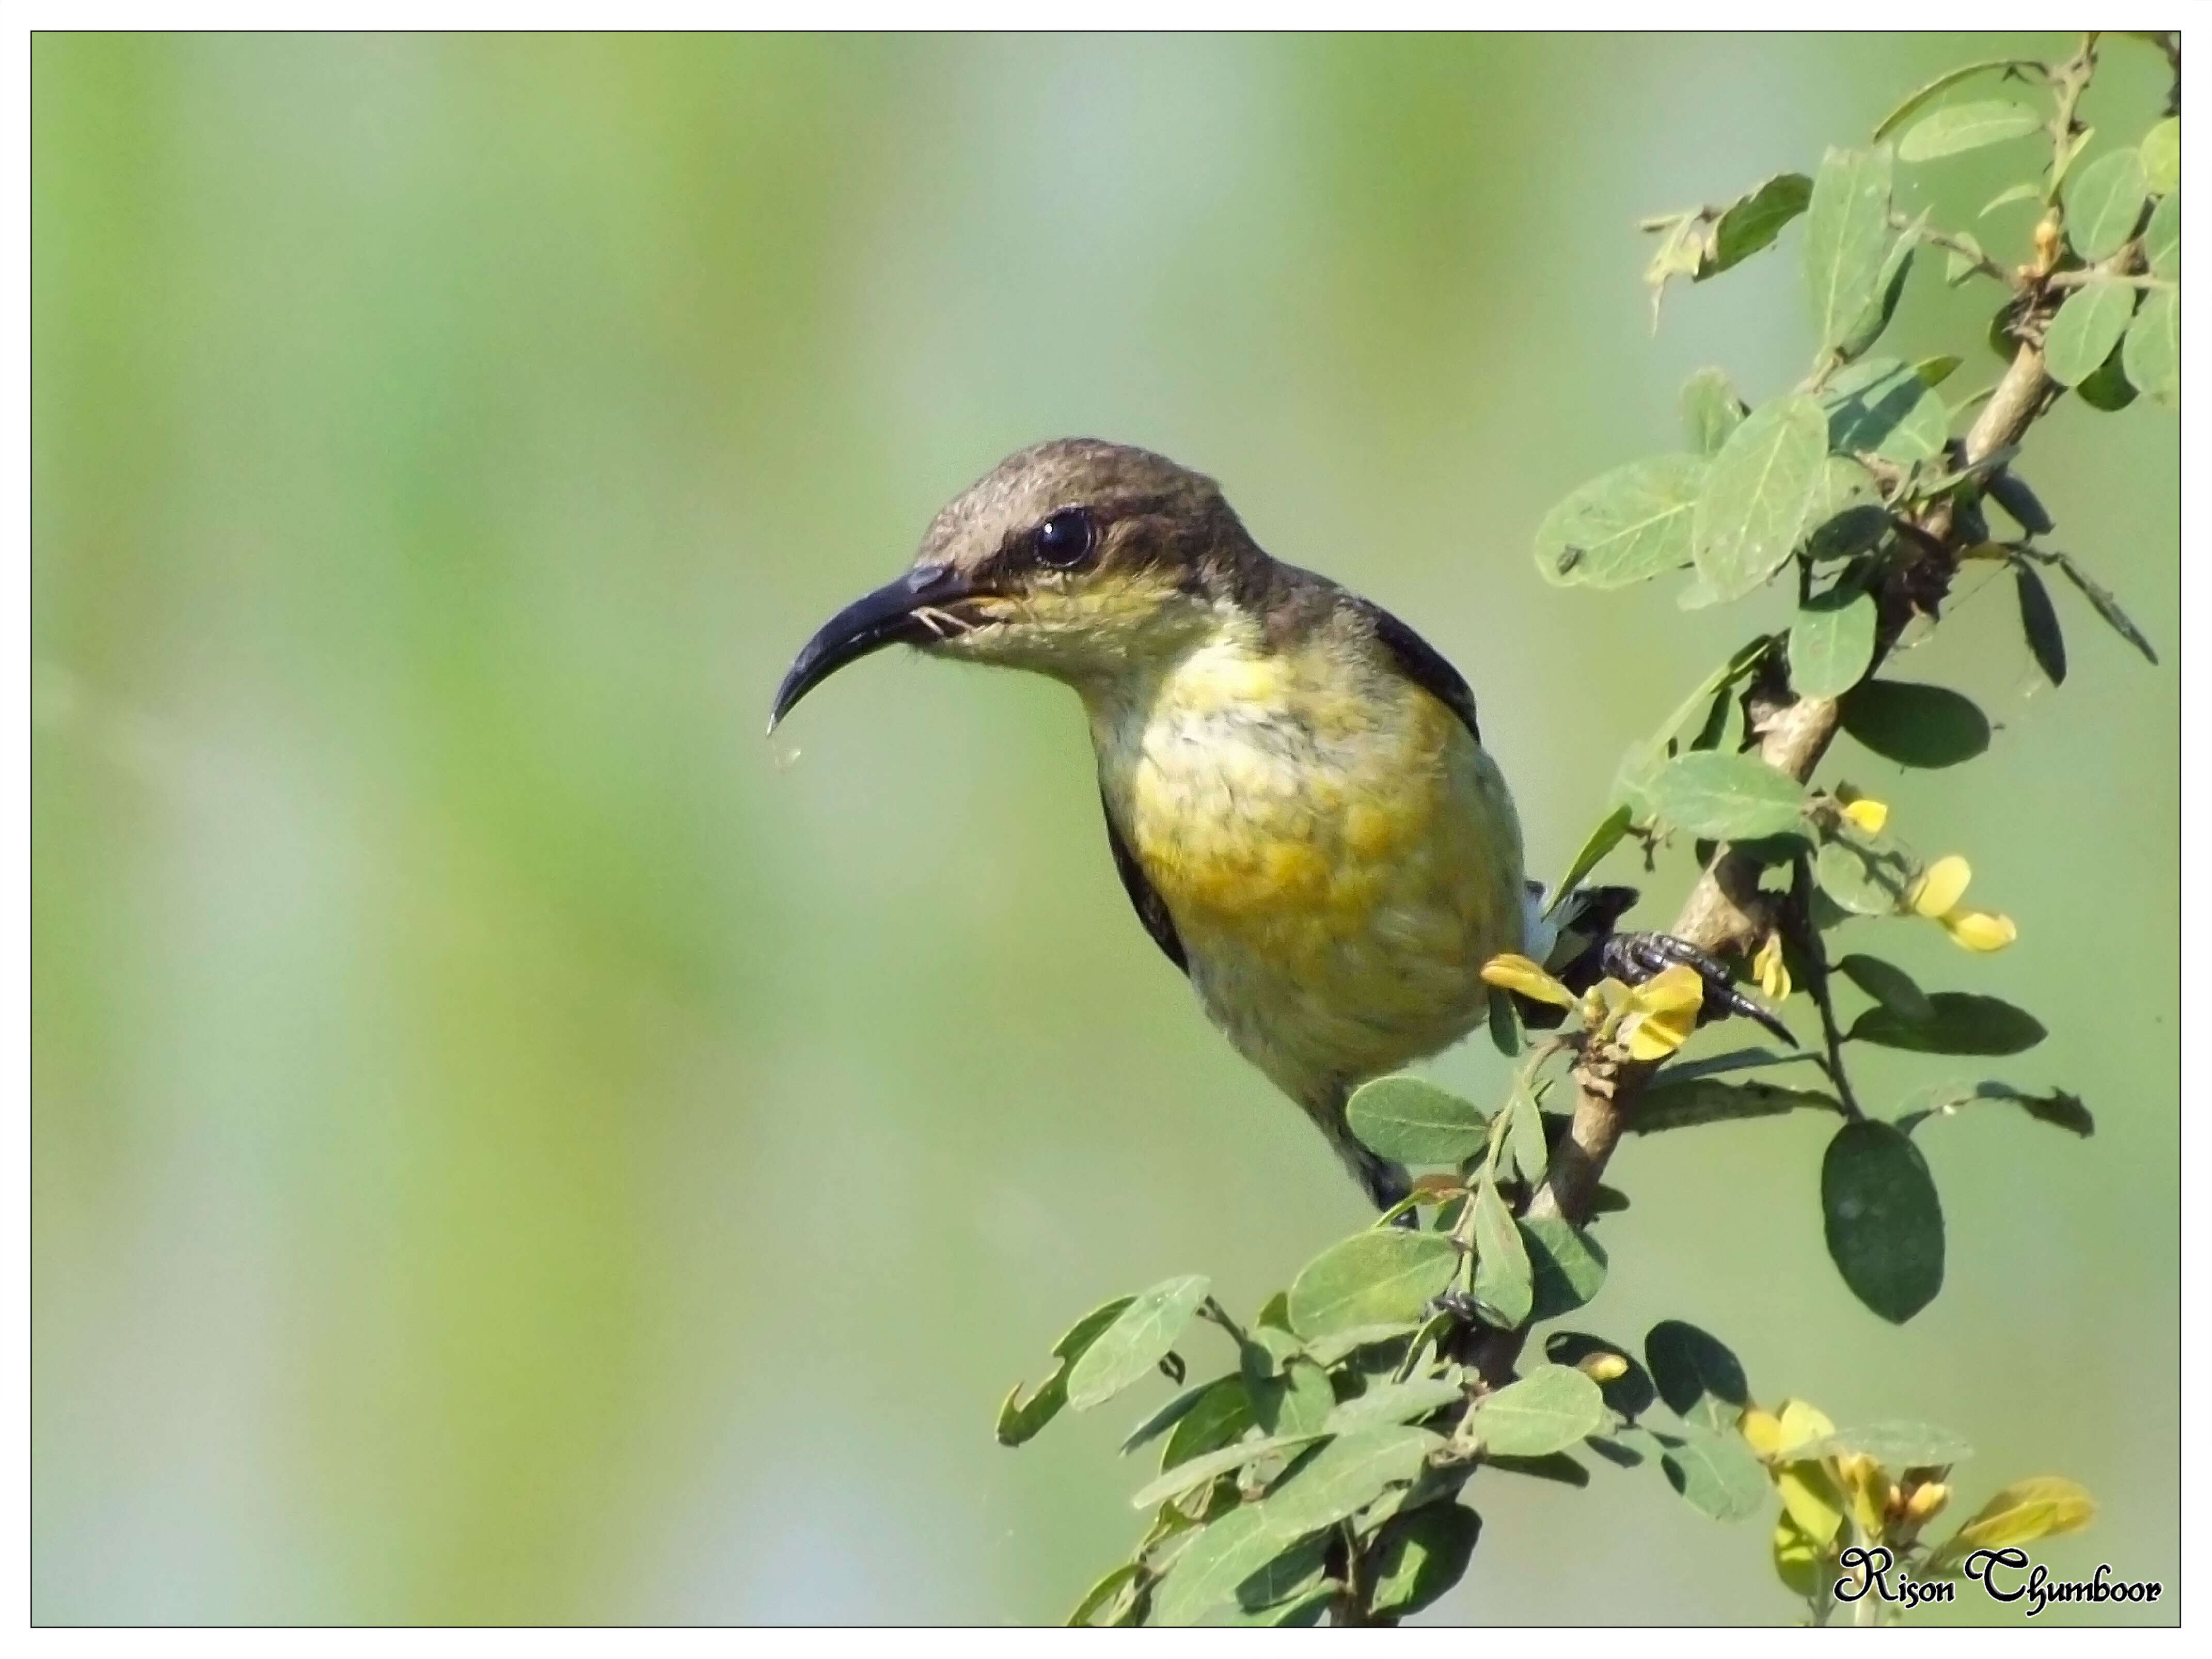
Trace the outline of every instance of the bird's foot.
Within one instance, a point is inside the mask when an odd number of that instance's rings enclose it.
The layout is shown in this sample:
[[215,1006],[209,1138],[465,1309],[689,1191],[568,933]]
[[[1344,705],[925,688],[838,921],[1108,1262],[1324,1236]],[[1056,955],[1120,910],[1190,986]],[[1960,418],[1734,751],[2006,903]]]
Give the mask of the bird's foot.
[[1629,984],[1639,983],[1676,964],[1690,967],[1700,977],[1705,991],[1698,1024],[1702,1024],[1730,1013],[1749,1018],[1796,1049],[1798,1041],[1775,1015],[1741,991],[1733,981],[1724,964],[1709,952],[1686,939],[1660,933],[1634,932],[1613,934],[1604,941],[1602,951],[1605,969]]

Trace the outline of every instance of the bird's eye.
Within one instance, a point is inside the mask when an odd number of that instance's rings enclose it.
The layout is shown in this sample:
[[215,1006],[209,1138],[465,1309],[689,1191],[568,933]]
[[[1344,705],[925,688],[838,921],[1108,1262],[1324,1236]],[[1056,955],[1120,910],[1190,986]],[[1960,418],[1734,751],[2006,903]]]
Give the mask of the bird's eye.
[[1082,563],[1093,552],[1097,539],[1094,522],[1089,512],[1075,507],[1055,512],[1038,526],[1032,536],[1035,556],[1041,564],[1058,569],[1070,569]]

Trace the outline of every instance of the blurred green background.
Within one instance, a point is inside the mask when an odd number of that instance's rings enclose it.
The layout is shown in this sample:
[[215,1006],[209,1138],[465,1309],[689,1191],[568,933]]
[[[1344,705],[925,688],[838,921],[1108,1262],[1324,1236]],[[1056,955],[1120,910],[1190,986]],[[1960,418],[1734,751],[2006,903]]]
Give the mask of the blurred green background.
[[[1743,608],[1681,615],[1665,590],[1560,593],[1528,554],[1542,511],[1621,459],[1677,444],[1674,392],[1690,369],[1724,364],[1754,398],[1786,386],[1810,359],[1788,232],[1782,257],[1679,292],[1652,337],[1638,216],[1702,201],[1856,139],[1933,71],[2054,38],[117,38],[43,34],[33,43],[34,1614],[41,1620],[1036,1620],[1060,1615],[1137,1526],[1122,1499],[1144,1477],[1115,1462],[1149,1395],[996,1447],[994,1410],[1016,1377],[1041,1377],[1051,1340],[1105,1295],[1198,1270],[1242,1309],[1281,1283],[1364,1206],[1316,1136],[1206,1025],[1127,910],[1107,857],[1078,709],[1066,693],[1014,676],[882,658],[832,684],[770,742],[761,724],[794,648],[831,610],[893,573],[947,497],[1035,439],[1088,433],[1164,449],[1222,480],[1261,541],[1410,619],[1467,672],[1515,785],[1534,865],[1553,873],[1600,811],[1620,750],[1747,631]],[[1826,1125],[1784,1121],[1630,1144],[1614,1176],[1636,1207],[1606,1224],[1613,1273],[1583,1323],[1631,1341],[1678,1315],[1728,1338],[1760,1394],[1808,1395],[1840,1420],[1922,1415],[1967,1431],[1961,1498],[2065,1472],[2103,1500],[2096,1528],[2047,1549],[2053,1567],[2177,1574],[2178,427],[2068,404],[2024,462],[2059,538],[2120,592],[2166,657],[2153,671],[2060,590],[2075,672],[2061,692],[2036,679],[2005,584],[1970,592],[1907,671],[1980,696],[2001,726],[1989,758],[1959,773],[1917,775],[1841,744],[1830,775],[1891,800],[1895,828],[1976,869],[1974,897],[2018,919],[2021,941],[1994,959],[1893,924],[1877,945],[1929,982],[2014,997],[2054,1035],[2033,1054],[1974,1072],[1875,1055],[1869,1094],[1980,1074],[2078,1087],[2099,1120],[2087,1143],[1988,1109],[1929,1127],[1952,1233],[1942,1296],[1902,1330],[1852,1300],[1824,1258],[1816,1177]],[[1479,1553],[1437,1620],[1788,1619],[1759,1524],[1722,1528],[1685,1510],[1652,1471],[1599,1468],[1591,1493],[1486,1479]],[[2131,143],[2163,93],[2154,54],[2110,47],[2086,113]],[[1902,173],[1955,227],[2026,161],[1995,149]],[[1905,355],[1978,338],[1990,301],[1923,276],[1906,301]],[[1480,1042],[1436,1075],[1494,1090],[1501,1063]],[[2021,246],[2030,209],[1976,227],[1994,249]],[[1662,872],[1644,915],[1670,915],[1682,872]]]

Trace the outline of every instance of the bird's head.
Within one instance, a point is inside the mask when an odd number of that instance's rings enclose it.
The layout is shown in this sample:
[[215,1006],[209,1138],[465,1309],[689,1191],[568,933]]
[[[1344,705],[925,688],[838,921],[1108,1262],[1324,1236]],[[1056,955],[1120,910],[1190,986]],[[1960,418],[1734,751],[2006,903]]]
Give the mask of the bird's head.
[[801,650],[777,691],[770,726],[834,671],[888,644],[908,643],[936,653],[1030,669],[1085,687],[1109,683],[1170,661],[1221,626],[1221,608],[1243,597],[1267,563],[1212,481],[1149,451],[1073,438],[1038,445],[1008,458],[936,515],[908,573],[840,611]]

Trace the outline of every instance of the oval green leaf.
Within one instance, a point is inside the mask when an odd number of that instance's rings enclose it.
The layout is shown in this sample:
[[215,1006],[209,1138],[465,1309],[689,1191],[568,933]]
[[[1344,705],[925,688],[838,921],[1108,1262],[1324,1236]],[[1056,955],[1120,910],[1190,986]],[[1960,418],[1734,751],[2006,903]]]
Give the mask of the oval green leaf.
[[1816,174],[1808,210],[1802,246],[1804,277],[1817,337],[1823,349],[1838,346],[1875,301],[1889,239],[1887,225],[1894,152],[1884,143],[1867,149],[1828,149]]
[[2009,100],[1990,100],[1952,106],[1931,112],[1912,126],[1898,143],[1898,156],[1907,162],[1918,163],[2025,136],[2043,127],[2044,118],[2038,112]]
[[1680,401],[1684,425],[1696,453],[1707,458],[1717,453],[1730,433],[1740,424],[1747,411],[1723,370],[1708,367],[1694,373],[1683,386]]
[[1807,208],[1813,182],[1802,173],[1790,173],[1770,178],[1724,209],[1714,225],[1709,256],[1701,262],[1692,278],[1700,282],[1725,270],[1771,244],[1782,228]]
[[2137,149],[2120,149],[2107,154],[2075,173],[2064,192],[2068,237],[2075,252],[2087,263],[2101,260],[2118,252],[2133,233],[2149,190],[2142,161]]
[[1750,755],[1696,750],[1671,760],[1650,787],[1650,798],[1659,815],[1693,836],[1713,840],[1751,839],[1796,831],[1802,826],[1803,790],[1792,778]]
[[1841,722],[1844,730],[1866,748],[1904,766],[1939,769],[1972,759],[1987,750],[1991,730],[1985,716],[1968,697],[1948,689],[1912,682],[1878,679],[1860,683],[1841,702]]
[[1360,1142],[1382,1157],[1419,1165],[1457,1164],[1481,1149],[1487,1136],[1487,1119],[1475,1105],[1425,1080],[1409,1076],[1390,1076],[1370,1082],[1356,1090],[1346,1106],[1347,1122]]
[[1929,1014],[1924,1019],[1912,1019],[1887,1006],[1878,1006],[1862,1013],[1850,1029],[1849,1038],[1911,1052],[1981,1056],[2001,1056],[2023,1052],[2040,1042],[2048,1032],[2033,1015],[2000,999],[1969,993],[1945,992],[1928,997]]
[[2033,568],[2022,562],[2014,566],[2017,601],[2023,633],[2038,666],[2054,687],[2063,684],[2067,665],[2063,629],[2047,589]]
[[1832,698],[1842,696],[1862,678],[1871,664],[1875,641],[1877,609],[1872,596],[1857,590],[1834,589],[1816,597],[1802,608],[1790,634],[1787,647],[1790,685],[1801,698]]
[[1944,1235],[1940,1200],[1923,1158],[1907,1135],[1889,1123],[1866,1119],[1845,1125],[1831,1141],[1822,1162],[1821,1201],[1827,1247],[1846,1284],[1867,1307],[1892,1323],[1903,1323],[1930,1302],[1942,1287],[1944,1268]]
[[2179,191],[2180,180],[2180,123],[2178,117],[2166,117],[2153,125],[2138,147],[2148,191],[2159,197],[2170,197]]
[[1385,1425],[1363,1430],[1333,1440],[1292,1470],[1268,1493],[1263,1505],[1271,1531],[1296,1537],[1346,1518],[1364,1508],[1391,1486],[1412,1480],[1420,1471],[1430,1452],[1443,1444],[1441,1437],[1426,1431],[1403,1425]]
[[1288,1295],[1289,1316],[1297,1333],[1310,1339],[1364,1327],[1413,1323],[1422,1316],[1430,1301],[1449,1286],[1460,1256],[1449,1237],[1393,1228],[1360,1233],[1328,1249],[1300,1272]]
[[2126,283],[2102,276],[2095,276],[2069,295],[2050,324],[2045,343],[2045,368],[2052,379],[2070,388],[2099,368],[2120,344],[2136,307],[2136,289]]
[[2169,289],[2151,293],[2136,313],[2123,343],[2122,364],[2130,381],[2145,393],[2172,407],[2178,407],[2181,388],[2179,343],[2179,290]]
[[1519,1224],[1533,1277],[1533,1304],[1528,1316],[1531,1321],[1555,1318],[1591,1301],[1603,1285],[1608,1265],[1605,1253],[1595,1240],[1559,1215],[1548,1215],[1522,1219]]
[[1478,1185],[1474,1199],[1473,1230],[1476,1251],[1472,1294],[1510,1325],[1518,1326],[1529,1316],[1533,1303],[1533,1275],[1530,1261],[1513,1218],[1491,1180],[1486,1176]]
[[2178,281],[2180,270],[2180,204],[2179,196],[2171,196],[2161,200],[2150,218],[2143,236],[2143,249],[2151,275],[2164,281]]
[[1815,876],[1823,892],[1845,909],[1858,915],[1876,915],[1892,914],[1902,907],[1905,895],[1921,871],[1917,861],[1887,837],[1839,835],[1823,842],[1815,860]]
[[1131,1499],[1131,1507],[1143,1510],[1262,1458],[1300,1449],[1322,1437],[1316,1432],[1301,1435],[1275,1437],[1240,1441],[1173,1466],[1141,1488]]
[[1854,1453],[1869,1455],[1891,1472],[1950,1466],[1973,1457],[1973,1447],[1953,1431],[1925,1422],[1894,1420],[1879,1422],[1838,1431],[1789,1453],[1793,1461],[1808,1461]]
[[1692,515],[1708,465],[1704,457],[1671,454],[1647,458],[1613,470],[1577,489],[1547,513],[1536,532],[1535,556],[1540,573],[1555,585],[1613,588],[1631,585],[1692,562]]
[[1066,1387],[1072,1366],[1079,1361],[1094,1341],[1112,1325],[1134,1298],[1124,1297],[1108,1302],[1084,1316],[1060,1339],[1052,1350],[1058,1363],[1051,1377],[1029,1400],[1022,1400],[1018,1383],[1002,1404],[994,1431],[1000,1444],[1017,1447],[1032,1437],[1056,1415],[1066,1403]]
[[1875,357],[1852,363],[1833,375],[1820,399],[1828,418],[1827,446],[1836,452],[1869,452],[1903,464],[1932,459],[1942,453],[1948,431],[1948,413],[1942,399],[1914,367],[1894,358]]
[[1373,1588],[1368,1605],[1374,1613],[1402,1619],[1431,1605],[1462,1578],[1480,1536],[1481,1522],[1478,1514],[1455,1503],[1435,1504],[1394,1518],[1383,1531],[1372,1554]]
[[1713,1426],[1731,1426],[1749,1400],[1747,1382],[1740,1361],[1719,1339],[1685,1321],[1662,1321],[1648,1332],[1644,1346],[1647,1365],[1659,1395],[1679,1418]]
[[1834,964],[1835,969],[1879,1004],[1907,1021],[1925,1022],[1935,1018],[1931,1000],[1904,970],[1884,960],[1855,952],[1846,956]]
[[1810,397],[1791,394],[1762,405],[1731,433],[1705,471],[1692,516],[1692,555],[1699,574],[1719,599],[1734,599],[1757,589],[1788,561],[1803,531],[1821,478],[1828,447],[1828,420],[1820,404]]
[[1470,1413],[1471,1431],[1480,1437],[1486,1454],[1504,1456],[1538,1456],[1565,1449],[1589,1435],[1602,1431],[1611,1417],[1599,1386],[1580,1370],[1549,1363],[1533,1368],[1528,1375],[1476,1402]]
[[1080,1411],[1103,1402],[1152,1372],[1182,1333],[1207,1294],[1211,1281],[1203,1275],[1184,1275],[1166,1280],[1139,1294],[1072,1365],[1066,1384],[1069,1405]]
[[1764,1508],[1768,1482],[1765,1468],[1738,1433],[1712,1430],[1695,1424],[1687,1425],[1662,1455],[1662,1465],[1670,1486],[1694,1508],[1714,1519],[1730,1522],[1746,1518]]

